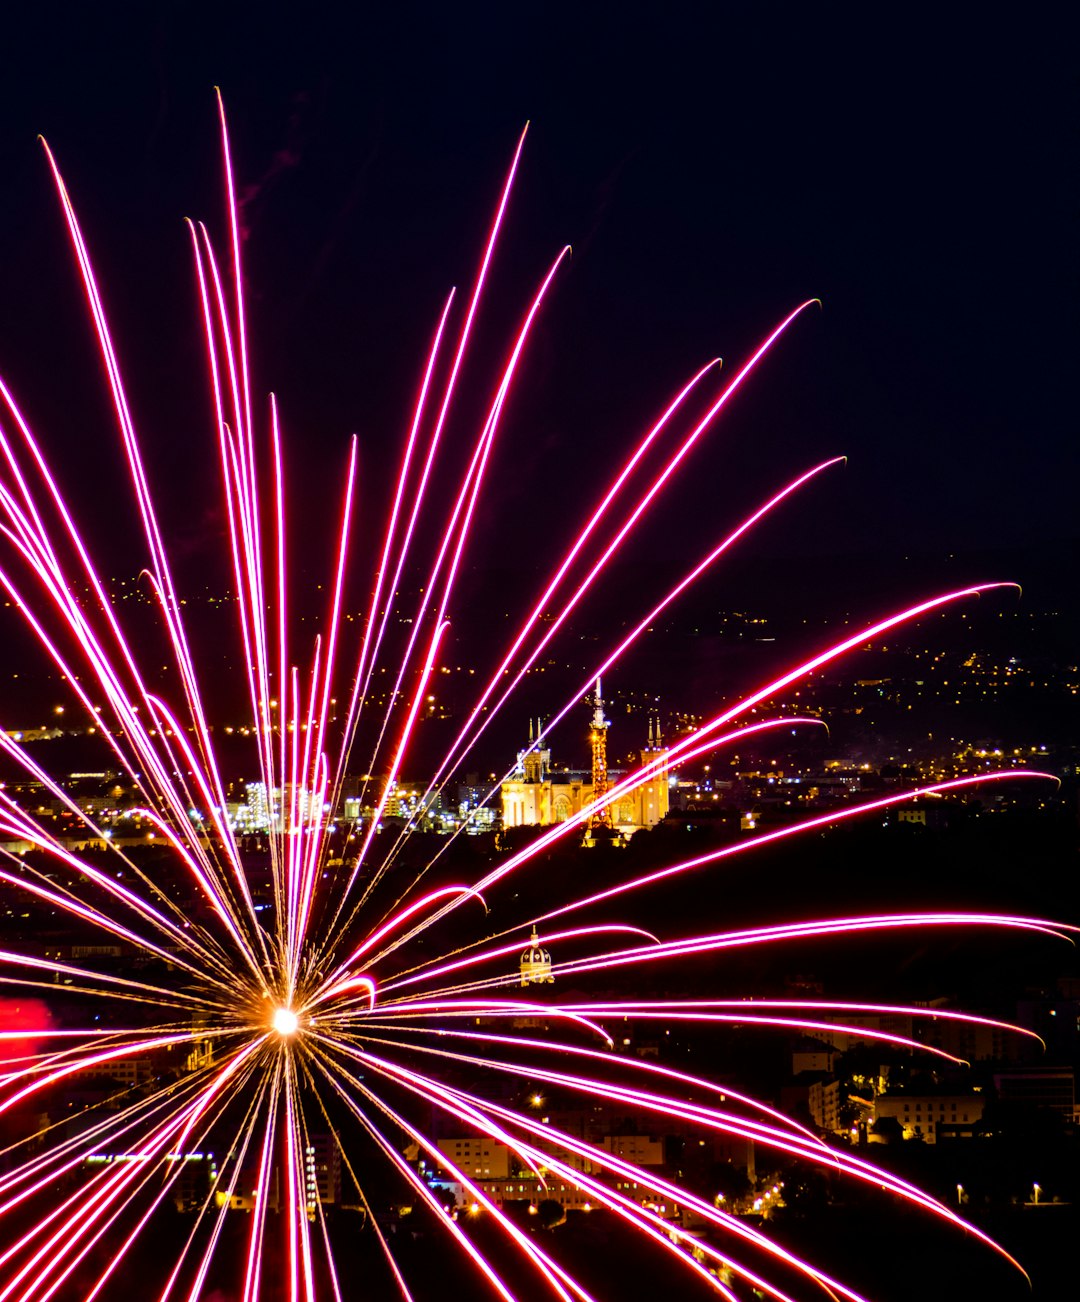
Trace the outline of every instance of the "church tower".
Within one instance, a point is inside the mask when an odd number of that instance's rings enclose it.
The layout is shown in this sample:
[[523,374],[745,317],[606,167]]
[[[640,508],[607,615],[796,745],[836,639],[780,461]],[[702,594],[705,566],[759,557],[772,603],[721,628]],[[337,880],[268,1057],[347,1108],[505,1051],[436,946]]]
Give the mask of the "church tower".
[[650,713],[649,720],[648,743],[640,752],[643,767],[664,755],[664,748],[661,731],[659,717]]
[[537,717],[535,733],[532,718],[529,725],[529,746],[525,752],[519,753],[518,766],[522,773],[524,781],[530,783],[541,783],[547,779],[550,768],[551,751],[544,744],[542,733],[542,720]]
[[[643,782],[637,792],[638,801],[637,820],[642,827],[651,828],[666,817],[669,809],[670,795],[668,767],[666,763],[661,763],[653,775]],[[656,761],[666,759],[666,752],[663,742],[659,717],[650,715],[649,724],[648,743],[640,752],[643,767]]]

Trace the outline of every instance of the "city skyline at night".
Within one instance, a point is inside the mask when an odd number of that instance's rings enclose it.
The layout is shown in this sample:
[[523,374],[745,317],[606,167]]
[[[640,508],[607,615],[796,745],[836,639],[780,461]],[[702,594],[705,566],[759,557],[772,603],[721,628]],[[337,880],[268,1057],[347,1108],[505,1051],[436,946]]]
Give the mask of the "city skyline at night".
[[614,1302],[649,1285],[729,1301],[1059,1296],[1080,1206],[1080,968],[1076,967],[1080,694],[1073,441],[1067,436],[1068,285],[1060,33],[974,27],[952,15],[773,16],[736,4],[664,14],[334,14],[95,12],[54,33],[21,15],[0,129],[10,201],[0,218],[0,1299],[293,1302],[456,1295]]

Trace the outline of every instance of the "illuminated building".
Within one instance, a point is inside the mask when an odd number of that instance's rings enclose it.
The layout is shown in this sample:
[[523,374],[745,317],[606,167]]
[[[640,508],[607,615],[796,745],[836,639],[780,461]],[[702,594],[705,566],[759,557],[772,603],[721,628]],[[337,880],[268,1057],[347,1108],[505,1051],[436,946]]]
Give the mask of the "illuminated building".
[[[203,1205],[218,1179],[218,1169],[213,1153],[191,1152],[168,1153],[164,1158],[170,1198],[178,1212],[195,1212]],[[102,1166],[118,1166],[128,1163],[143,1164],[146,1160],[144,1153],[121,1150],[95,1152],[87,1155],[82,1162],[83,1170],[96,1175]]]
[[901,1124],[904,1139],[918,1138],[931,1144],[943,1138],[971,1137],[975,1132],[975,1125],[983,1118],[984,1098],[976,1093],[916,1092],[898,1092],[894,1094],[878,1095],[874,1101],[874,1121],[890,1118]]
[[510,1151],[504,1143],[491,1137],[477,1134],[466,1137],[438,1139],[437,1145],[441,1152],[467,1176],[505,1179],[510,1174]]
[[[549,1200],[557,1201],[566,1211],[589,1211],[602,1204],[595,1191],[574,1183],[571,1177],[540,1167],[544,1180],[537,1179],[537,1172],[524,1169],[504,1143],[487,1136],[474,1135],[465,1137],[442,1138],[437,1141],[438,1148],[457,1169],[498,1208],[517,1203],[528,1203],[530,1213],[535,1214],[540,1203]],[[679,1207],[672,1203],[654,1201],[655,1196],[645,1184],[605,1170],[587,1158],[560,1152],[560,1162],[591,1175],[594,1181],[652,1208],[667,1219],[678,1219]],[[663,1142],[653,1136],[617,1136],[604,1140],[604,1147],[614,1155],[632,1151],[645,1159],[645,1164],[657,1167],[663,1162]],[[462,1183],[441,1173],[431,1182],[453,1193],[457,1207],[481,1210],[473,1201],[473,1192]]]
[[663,1139],[659,1136],[646,1134],[618,1134],[604,1136],[601,1141],[602,1147],[613,1155],[640,1166],[653,1167],[663,1166],[665,1160]]
[[[235,829],[243,833],[262,832],[281,829],[283,811],[287,811],[294,801],[296,805],[295,819],[300,822],[307,817],[310,794],[303,786],[294,788],[292,784],[287,784],[282,788],[273,788],[268,792],[265,782],[246,782],[246,799],[244,803],[232,805],[228,811]],[[325,816],[326,808],[320,808],[320,815]]]
[[304,1168],[306,1211],[309,1222],[314,1222],[319,1204],[326,1206],[339,1204],[341,1200],[341,1155],[337,1139],[331,1133],[310,1133],[305,1149]]
[[520,965],[521,986],[542,983],[553,983],[554,979],[551,973],[552,964],[549,952],[540,946],[536,928],[533,926],[529,947],[521,954]]
[[844,1128],[840,1118],[840,1083],[836,1077],[824,1073],[804,1072],[792,1083],[782,1086],[780,1096],[780,1105],[783,1110],[803,1121],[811,1122],[820,1129],[834,1133],[844,1133]]
[[[593,771],[553,769],[550,749],[539,728],[530,721],[529,747],[520,752],[513,777],[501,784],[502,827],[543,826],[564,822],[578,814],[594,799],[595,784],[598,773],[604,790],[624,775],[606,769],[606,737],[608,728],[598,690],[594,699],[590,739],[593,761]],[[623,839],[643,828],[651,828],[663,820],[669,810],[669,780],[664,763],[650,777],[620,795],[610,807],[590,822],[589,833],[602,823]],[[642,766],[662,759],[666,754],[658,722],[650,719],[647,745],[640,752]]]

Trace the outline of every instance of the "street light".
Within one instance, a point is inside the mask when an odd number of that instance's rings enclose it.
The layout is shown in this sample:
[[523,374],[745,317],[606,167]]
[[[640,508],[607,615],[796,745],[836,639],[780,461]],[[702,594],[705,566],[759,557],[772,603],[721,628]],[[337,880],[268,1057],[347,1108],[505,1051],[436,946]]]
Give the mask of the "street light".
[[963,1204],[963,1193],[964,1192],[962,1184],[957,1183],[956,1188],[958,1206]]
[[1039,1206],[1039,1195],[1041,1191],[1041,1186],[1037,1183],[1033,1183],[1033,1191],[1034,1205]]

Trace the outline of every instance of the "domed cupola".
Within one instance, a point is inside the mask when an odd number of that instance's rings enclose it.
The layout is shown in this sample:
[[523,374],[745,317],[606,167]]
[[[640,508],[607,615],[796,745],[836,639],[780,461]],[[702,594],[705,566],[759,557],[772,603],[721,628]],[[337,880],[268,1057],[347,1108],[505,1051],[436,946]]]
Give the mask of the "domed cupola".
[[554,979],[551,974],[552,962],[549,952],[540,946],[537,932],[534,926],[531,936],[529,947],[521,954],[520,964],[521,986],[538,983],[553,983]]

